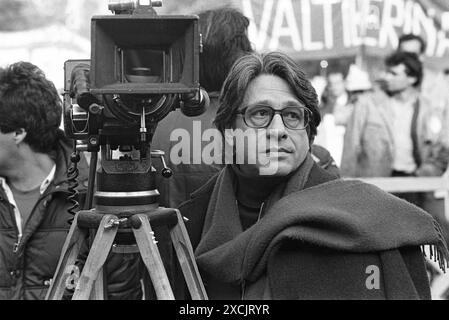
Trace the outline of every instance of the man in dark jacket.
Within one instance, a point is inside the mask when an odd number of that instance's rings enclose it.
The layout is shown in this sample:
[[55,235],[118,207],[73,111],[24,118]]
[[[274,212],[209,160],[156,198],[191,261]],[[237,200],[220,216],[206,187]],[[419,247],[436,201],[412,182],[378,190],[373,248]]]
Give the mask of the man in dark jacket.
[[[69,226],[68,222],[72,217],[67,211],[73,204],[67,198],[72,194],[68,190],[67,169],[70,162],[71,144],[60,129],[62,108],[58,94],[54,86],[37,67],[29,63],[20,62],[0,71],[0,257],[0,299],[43,299],[52,279]],[[85,188],[87,177],[87,164],[84,159],[79,166],[79,189]]]
[[[181,213],[190,220],[186,223],[198,265],[209,299],[430,299],[430,292],[421,247],[428,245],[432,248],[431,254],[443,269],[447,265],[448,252],[438,224],[425,212],[372,186],[361,182],[340,180],[317,165],[310,152],[320,119],[315,91],[299,67],[288,56],[278,53],[269,53],[265,55],[249,54],[236,62],[224,84],[215,123],[230,151],[232,162],[180,207]],[[243,139],[235,139],[239,133],[255,143],[248,143]],[[178,287],[177,294],[182,297],[182,288]]]
[[[82,157],[78,165],[77,188],[73,181],[68,182],[67,171],[71,164],[72,142],[67,139],[59,128],[61,121],[62,107],[60,99],[53,83],[46,79],[42,71],[30,63],[20,62],[0,70],[0,300],[11,299],[44,299],[56,269],[63,245],[70,227],[69,221],[74,217],[67,211],[75,205],[68,197],[74,195],[72,187],[78,189],[79,196],[75,199],[81,203],[87,186],[88,168],[86,160]],[[112,255],[107,264],[109,298],[137,298],[142,295],[140,288],[129,284],[129,280],[138,276],[136,262],[125,255]],[[74,265],[74,277],[66,283],[69,290],[76,282],[77,271]]]

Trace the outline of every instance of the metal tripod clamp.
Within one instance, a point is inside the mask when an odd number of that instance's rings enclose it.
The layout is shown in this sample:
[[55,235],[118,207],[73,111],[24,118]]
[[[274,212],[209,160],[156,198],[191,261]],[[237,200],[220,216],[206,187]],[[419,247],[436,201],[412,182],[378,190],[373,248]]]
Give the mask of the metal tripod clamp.
[[112,219],[108,221],[108,222],[104,227],[105,230],[112,229],[110,228],[118,227],[123,223],[127,222],[128,220],[127,218],[119,219],[112,218]]

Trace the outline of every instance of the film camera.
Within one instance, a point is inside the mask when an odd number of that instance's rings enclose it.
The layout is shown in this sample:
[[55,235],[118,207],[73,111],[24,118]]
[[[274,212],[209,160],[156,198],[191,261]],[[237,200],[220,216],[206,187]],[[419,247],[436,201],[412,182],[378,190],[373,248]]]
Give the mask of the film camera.
[[[69,234],[65,242],[55,275],[46,299],[61,299],[64,289],[64,283],[71,273],[70,266],[74,265],[82,244],[88,239],[85,230],[91,230],[91,247],[73,296],[74,300],[91,298],[93,287],[95,299],[104,299],[103,266],[111,250],[116,253],[140,253],[150,275],[158,299],[174,299],[151,226],[168,225],[172,242],[192,298],[199,299],[207,298],[195,261],[183,218],[177,210],[159,207],[159,193],[156,186],[156,171],[152,165],[152,159],[161,159],[163,166],[162,175],[169,178],[173,173],[166,167],[163,152],[151,151],[151,140],[159,122],[178,107],[187,116],[201,115],[208,106],[209,100],[206,92],[199,87],[199,56],[201,45],[197,16],[158,16],[152,7],[161,5],[161,1],[149,1],[144,5],[137,1],[116,1],[109,2],[109,8],[116,15],[92,17],[91,60],[72,60],[65,63],[64,125],[67,136],[74,140],[75,152],[72,156],[73,167],[69,171],[70,190],[74,192],[72,199],[74,206],[69,210],[74,216]],[[83,150],[92,154],[86,203],[84,210],[77,212],[76,191],[77,163]],[[101,155],[100,168],[96,168],[99,151]]]
[[172,171],[166,167],[162,153],[150,151],[151,140],[158,123],[170,112],[178,108],[187,116],[195,116],[203,113],[208,104],[207,93],[200,89],[199,78],[199,56],[201,44],[198,28],[198,18],[194,16],[157,16],[152,7],[161,3],[152,2],[144,7],[136,2],[111,1],[108,7],[116,14],[112,16],[98,16],[92,18],[92,61],[68,61],[65,66],[66,89],[64,97],[65,115],[65,129],[70,138],[83,142],[78,144],[78,149],[93,152],[101,151],[101,171],[97,174],[98,186],[95,199],[98,206],[107,206],[146,205],[156,203],[157,195],[154,176],[154,172],[151,168],[151,158],[160,158],[164,165],[162,176],[169,177]]

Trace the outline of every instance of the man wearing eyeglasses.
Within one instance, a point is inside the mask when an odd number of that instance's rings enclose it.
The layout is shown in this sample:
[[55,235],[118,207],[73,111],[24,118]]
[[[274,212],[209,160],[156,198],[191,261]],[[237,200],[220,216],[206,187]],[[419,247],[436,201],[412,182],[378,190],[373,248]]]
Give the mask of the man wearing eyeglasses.
[[[361,182],[338,180],[314,163],[310,152],[320,120],[316,93],[299,66],[286,55],[279,53],[269,53],[264,55],[249,54],[239,59],[229,73],[220,96],[218,112],[214,123],[223,136],[228,165],[180,207],[181,213],[189,220],[186,224],[195,253],[197,263],[209,298],[218,300],[301,299],[427,299],[431,297],[420,246],[428,244],[434,247],[443,266],[448,253],[440,234],[439,227],[428,214],[374,187]],[[178,298],[186,298],[183,288],[177,287]]]

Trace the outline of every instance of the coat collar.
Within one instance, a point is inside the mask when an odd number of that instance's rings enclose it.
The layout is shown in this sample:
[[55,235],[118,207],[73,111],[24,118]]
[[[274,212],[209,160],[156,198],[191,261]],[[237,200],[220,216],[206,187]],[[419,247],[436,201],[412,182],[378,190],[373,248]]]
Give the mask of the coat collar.
[[[18,230],[18,234],[20,238],[22,235],[22,216],[19,211],[18,206],[15,200],[11,189],[7,183],[5,178],[0,177],[0,186],[4,191],[8,201],[14,208],[14,215]],[[40,196],[44,193],[50,185],[54,179],[55,174],[56,170],[56,165],[54,165],[48,176],[45,178],[40,187]]]

